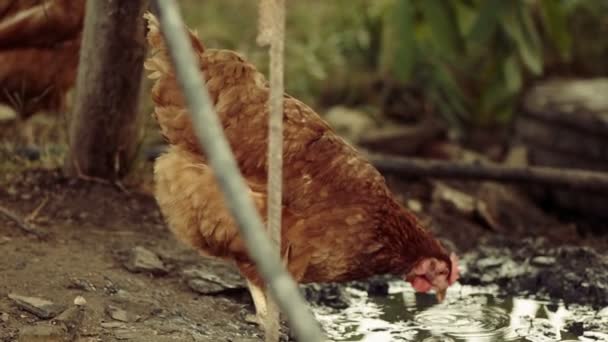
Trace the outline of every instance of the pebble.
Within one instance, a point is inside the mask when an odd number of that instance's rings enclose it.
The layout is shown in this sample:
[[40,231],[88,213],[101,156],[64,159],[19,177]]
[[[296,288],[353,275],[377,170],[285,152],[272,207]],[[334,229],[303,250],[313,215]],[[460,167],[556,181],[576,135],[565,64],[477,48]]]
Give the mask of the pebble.
[[125,326],[125,324],[120,322],[102,322],[100,325],[104,328],[114,329],[117,328],[124,328]]
[[7,322],[9,320],[10,316],[9,317],[8,313],[2,313],[0,316],[0,320],[3,322]]
[[504,259],[497,257],[487,257],[485,258],[479,259],[477,262],[477,266],[483,269],[488,268],[497,267],[501,265],[504,261]]
[[193,279],[200,279],[217,284],[225,289],[238,289],[246,287],[246,283],[244,279],[237,273],[229,271],[223,272],[214,272],[213,270],[209,270],[195,267],[183,270],[182,273],[186,278]]
[[52,322],[55,323],[62,323],[70,331],[75,331],[80,325],[84,317],[84,311],[82,307],[75,306],[71,306],[66,310],[55,318]]
[[47,319],[55,317],[66,309],[65,305],[56,304],[48,300],[40,298],[24,296],[12,293],[7,296],[14,302],[14,303],[22,309],[31,313],[42,319]]
[[141,246],[137,246],[132,249],[130,253],[129,258],[124,266],[130,271],[135,273],[142,272],[150,273],[154,275],[164,275],[169,271],[157,254]]
[[556,258],[551,256],[536,256],[531,260],[532,265],[542,267],[551,266],[555,264],[556,262]]
[[411,199],[406,202],[408,208],[415,212],[421,212],[423,208],[422,205],[422,204],[419,200],[413,199]]
[[76,296],[73,303],[78,306],[83,306],[87,304],[87,303],[86,299],[82,296]]
[[130,313],[123,309],[110,305],[106,307],[106,313],[113,319],[117,321],[124,322],[133,322],[137,320],[138,316]]
[[190,279],[187,283],[190,288],[194,291],[200,294],[207,295],[211,295],[220,293],[228,289],[224,286],[215,282],[210,281],[205,279]]
[[114,335],[117,340],[130,340],[138,338],[140,333],[139,332],[125,329],[114,330]]
[[96,287],[89,281],[85,279],[76,278],[72,278],[66,288],[73,289],[81,290],[85,291],[90,292],[96,291]]

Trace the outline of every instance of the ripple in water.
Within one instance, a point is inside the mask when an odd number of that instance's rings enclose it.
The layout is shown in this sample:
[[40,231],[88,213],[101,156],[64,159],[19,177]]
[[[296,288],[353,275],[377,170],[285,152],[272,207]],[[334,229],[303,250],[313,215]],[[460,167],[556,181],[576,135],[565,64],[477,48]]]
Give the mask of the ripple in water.
[[505,339],[510,319],[509,315],[500,308],[490,307],[485,307],[466,305],[455,305],[450,307],[436,306],[416,315],[414,320],[419,325],[420,329],[427,330],[434,334],[439,334],[462,338],[471,337],[497,337]]
[[[494,289],[455,285],[449,289],[448,302],[440,305],[436,303],[433,295],[415,293],[412,289],[399,284],[395,287],[391,287],[391,294],[387,297],[368,298],[366,293],[353,289],[348,289],[352,296],[351,306],[344,310],[338,311],[327,308],[316,308],[315,314],[323,326],[329,338],[334,341],[359,341],[382,342],[387,341],[460,342],[490,342],[507,341],[530,342],[582,341],[587,342],[608,342],[608,307],[603,313],[581,306],[572,306],[567,309],[563,304],[554,304],[521,298],[496,298]],[[567,323],[575,322],[583,328],[576,334],[567,331]]]

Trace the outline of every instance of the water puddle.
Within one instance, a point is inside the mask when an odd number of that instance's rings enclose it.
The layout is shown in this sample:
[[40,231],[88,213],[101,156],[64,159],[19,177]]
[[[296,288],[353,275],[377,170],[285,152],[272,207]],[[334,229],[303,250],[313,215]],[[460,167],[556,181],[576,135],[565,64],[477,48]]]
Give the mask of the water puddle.
[[433,295],[417,294],[404,282],[391,284],[389,297],[369,298],[366,292],[353,289],[347,289],[352,296],[351,306],[344,310],[325,308],[316,308],[316,314],[330,338],[335,341],[406,341],[447,342],[466,341],[470,342],[515,341],[548,342],[553,341],[582,341],[589,342],[608,341],[608,307],[598,312],[587,307],[554,303],[522,298],[500,298],[496,296],[497,289],[455,285],[450,289],[445,303],[437,304]]

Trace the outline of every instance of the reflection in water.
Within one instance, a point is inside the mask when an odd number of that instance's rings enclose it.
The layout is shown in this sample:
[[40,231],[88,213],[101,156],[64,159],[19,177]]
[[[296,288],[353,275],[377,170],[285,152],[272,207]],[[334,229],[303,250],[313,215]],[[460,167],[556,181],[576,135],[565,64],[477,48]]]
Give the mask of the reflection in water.
[[565,341],[608,341],[608,335],[600,331],[580,331],[580,336],[565,331],[565,324],[572,319],[581,322],[585,315],[593,319],[596,312],[588,308],[576,307],[569,310],[562,304],[555,304],[528,299],[516,298],[503,300],[493,296],[497,288],[478,288],[456,285],[449,289],[448,300],[442,304],[437,304],[433,295],[415,293],[407,284],[401,282],[392,284],[389,297],[368,298],[365,292],[349,289],[353,299],[350,307],[341,311],[324,308],[316,309],[316,314],[330,338],[336,341],[372,341],[376,342],[391,341],[458,342],[530,341],[534,342]]

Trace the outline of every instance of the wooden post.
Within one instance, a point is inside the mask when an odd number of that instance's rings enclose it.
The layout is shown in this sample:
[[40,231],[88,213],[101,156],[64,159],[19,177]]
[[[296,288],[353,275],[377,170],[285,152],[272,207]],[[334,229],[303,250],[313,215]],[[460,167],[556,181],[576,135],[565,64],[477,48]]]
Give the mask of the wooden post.
[[181,88],[192,117],[194,128],[209,163],[212,168],[232,214],[249,253],[279,307],[286,315],[299,342],[318,342],[326,340],[319,326],[295,282],[281,262],[279,253],[271,239],[264,232],[264,225],[249,193],[248,188],[239,170],[204,82],[190,40],[186,33],[176,1],[164,0],[153,1],[176,73],[178,83]]
[[76,90],[69,135],[70,139],[70,150],[64,165],[67,174],[73,176],[88,176],[111,180],[115,180],[126,174],[134,158],[139,133],[138,106],[142,76],[143,61],[145,56],[145,28],[142,15],[147,7],[147,0],[112,1],[108,0],[87,0],[85,21]]
[[[283,98],[284,94],[283,63],[285,22],[285,0],[260,0],[259,28],[258,43],[264,46],[269,44],[270,74],[270,93],[268,107],[269,114],[268,147],[268,179],[267,190],[268,194],[267,225],[270,236],[274,241],[279,251],[281,251],[282,193],[282,186],[283,178],[282,174],[283,162]],[[280,335],[280,309],[272,297],[267,292],[267,315],[265,325],[265,341],[270,342],[278,342]]]

